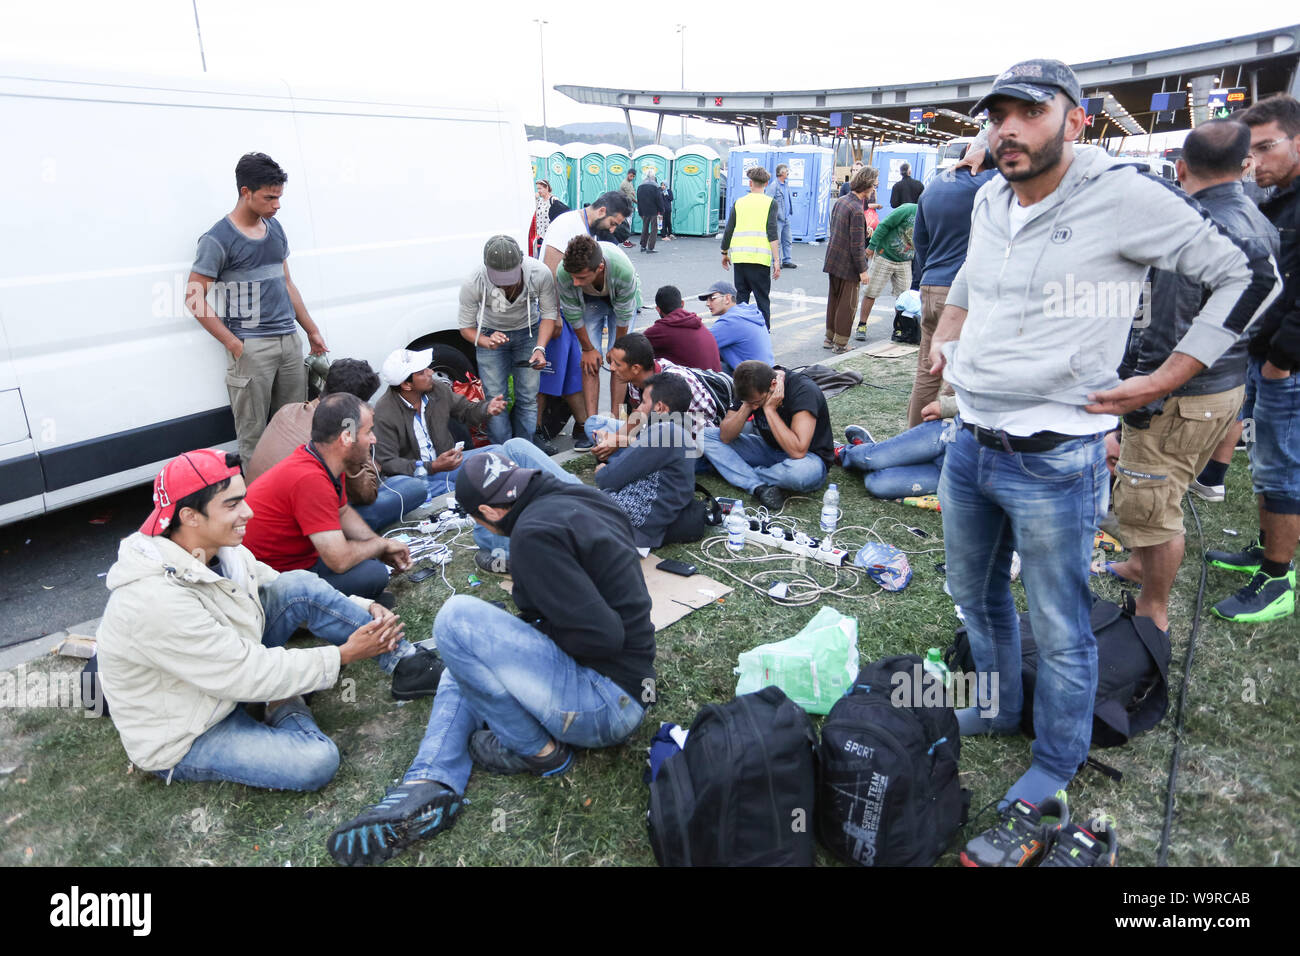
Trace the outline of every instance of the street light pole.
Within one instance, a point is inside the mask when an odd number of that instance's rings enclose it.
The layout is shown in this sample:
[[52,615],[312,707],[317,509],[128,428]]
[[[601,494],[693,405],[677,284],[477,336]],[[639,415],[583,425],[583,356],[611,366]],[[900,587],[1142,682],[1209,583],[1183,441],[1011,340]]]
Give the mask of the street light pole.
[[550,22],[536,17],[533,21],[539,25],[539,44],[541,87],[543,130],[543,141],[549,140],[549,131],[546,113],[546,93],[544,63],[544,26]]
[[[684,52],[684,43],[686,24],[676,24],[676,28],[681,38],[681,90],[685,93],[684,66],[685,55]],[[684,114],[681,117],[681,144],[684,148],[686,144],[686,118]]]

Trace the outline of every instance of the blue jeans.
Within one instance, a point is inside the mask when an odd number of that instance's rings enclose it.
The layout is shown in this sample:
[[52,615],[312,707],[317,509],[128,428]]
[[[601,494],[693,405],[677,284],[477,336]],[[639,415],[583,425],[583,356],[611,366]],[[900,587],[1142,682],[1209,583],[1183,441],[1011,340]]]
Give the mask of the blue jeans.
[[467,447],[462,453],[462,464],[449,471],[430,473],[423,479],[426,484],[428,496],[433,497],[449,494],[454,495],[456,480],[465,461],[479,454],[490,451],[501,452],[501,446],[497,444],[491,444],[480,447],[474,448]]
[[[618,335],[618,323],[612,303],[607,299],[585,295],[582,320],[592,346],[597,349],[603,361]],[[634,331],[634,322],[627,327],[626,332]],[[601,344],[604,336],[605,342]]]
[[[230,781],[261,788],[310,791],[322,788],[336,773],[340,756],[334,743],[318,729],[309,711],[288,703],[275,711],[275,725],[266,725],[250,717],[241,706],[194,740],[189,751],[170,772],[159,772],[160,777],[186,781]],[[341,646],[356,629],[371,620],[370,614],[307,570],[281,573],[276,580],[258,592],[265,616],[262,644],[272,648],[283,647],[297,628],[306,628],[319,638]],[[375,659],[389,673],[399,659],[412,649],[403,641],[404,647]]]
[[1300,372],[1294,372],[1285,379],[1272,380],[1262,377],[1262,360],[1252,357],[1247,368],[1246,392],[1242,415],[1253,423],[1254,441],[1248,444],[1254,493],[1263,497],[1264,509],[1273,514],[1300,514]]
[[868,493],[875,497],[889,499],[917,495],[933,494],[937,489],[947,443],[944,438],[946,430],[952,426],[942,421],[925,422],[898,435],[880,442],[845,446],[841,453],[841,463],[847,469],[865,471],[864,484]]
[[[515,438],[505,442],[500,451],[521,467],[539,469],[567,483],[580,484],[581,480],[576,476],[564,470],[551,458],[526,439]],[[491,551],[498,550],[509,555],[509,537],[497,535],[480,526],[476,525],[473,532],[474,539],[481,549]]]
[[[509,338],[508,342],[494,349],[476,348],[479,375],[488,401],[497,395],[508,396],[508,380],[514,376],[514,403],[509,415],[501,414],[489,418],[486,427],[489,438],[496,444],[502,444],[511,437],[531,438],[537,429],[537,400],[542,372],[527,365],[538,342],[537,323],[531,329],[525,328],[503,333]],[[486,323],[480,332],[487,337],[495,333]]]
[[771,447],[751,423],[746,423],[741,433],[729,444],[721,440],[719,428],[705,428],[700,433],[700,442],[704,455],[721,476],[732,486],[751,492],[759,485],[765,484],[795,492],[814,490],[824,484],[827,474],[827,467],[821,459],[810,452],[801,459],[790,459],[782,449]]
[[981,446],[964,428],[948,446],[939,487],[947,562],[947,582],[953,598],[964,613],[976,670],[998,675],[997,714],[993,719],[994,731],[1015,729],[1023,709],[1019,621],[1010,588],[1011,553],[1018,550],[1039,657],[1034,702],[1033,762],[1068,781],[1087,757],[1091,737],[1093,704],[1097,685],[1097,651],[1090,620],[1089,570],[1095,532],[1108,507],[1110,477],[1106,467],[1104,443],[1098,435],[1070,441],[1043,453],[1011,453]]
[[779,225],[779,245],[781,264],[784,265],[791,262],[792,240],[792,231],[788,220]]
[[374,600],[387,589],[390,576],[389,567],[379,560],[372,558],[363,561],[345,572],[335,572],[330,569],[323,559],[319,559],[309,570],[330,587],[346,595],[355,595]]
[[353,510],[376,532],[388,526],[402,521],[411,512],[421,507],[429,497],[426,481],[412,476],[397,475],[383,477],[375,501],[368,505],[353,505]]
[[600,748],[616,745],[634,732],[645,714],[641,704],[613,681],[575,662],[548,637],[515,616],[473,597],[458,594],[448,599],[436,616],[433,632],[439,652],[446,666],[418,752],[403,781],[436,780],[463,795],[471,772],[468,740],[472,733],[486,724],[509,750],[522,755],[537,755],[551,739],[584,748]]

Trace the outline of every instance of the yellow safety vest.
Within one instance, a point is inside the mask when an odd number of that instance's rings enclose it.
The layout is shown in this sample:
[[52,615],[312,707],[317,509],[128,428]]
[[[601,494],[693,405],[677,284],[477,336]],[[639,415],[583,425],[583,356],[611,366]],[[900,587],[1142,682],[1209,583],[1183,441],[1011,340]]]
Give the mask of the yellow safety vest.
[[729,257],[733,263],[754,263],[772,266],[771,245],[767,237],[767,221],[774,198],[762,193],[750,193],[737,200],[735,204],[736,222],[728,252]]

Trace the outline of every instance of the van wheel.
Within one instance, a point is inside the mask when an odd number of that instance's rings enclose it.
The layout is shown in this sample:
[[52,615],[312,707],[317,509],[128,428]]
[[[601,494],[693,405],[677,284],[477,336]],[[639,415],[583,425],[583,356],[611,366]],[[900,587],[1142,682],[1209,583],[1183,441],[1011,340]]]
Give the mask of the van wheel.
[[433,351],[432,367],[434,371],[443,375],[452,381],[464,381],[467,374],[476,373],[476,364],[466,352],[455,346],[435,341],[424,340],[413,343],[410,347],[413,351],[431,347]]

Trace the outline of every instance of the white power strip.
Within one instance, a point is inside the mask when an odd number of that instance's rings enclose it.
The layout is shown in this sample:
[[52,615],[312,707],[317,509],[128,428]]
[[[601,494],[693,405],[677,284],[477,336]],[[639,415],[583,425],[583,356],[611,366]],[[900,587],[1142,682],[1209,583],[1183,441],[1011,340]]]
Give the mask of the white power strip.
[[[746,534],[747,542],[772,548],[776,548],[835,567],[843,566],[848,557],[848,553],[842,549],[836,548],[824,550],[816,544],[797,542],[789,537],[776,538],[769,533],[750,529]],[[812,542],[817,539],[807,539]]]

